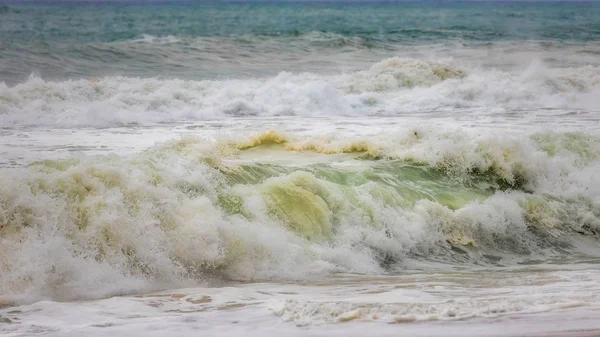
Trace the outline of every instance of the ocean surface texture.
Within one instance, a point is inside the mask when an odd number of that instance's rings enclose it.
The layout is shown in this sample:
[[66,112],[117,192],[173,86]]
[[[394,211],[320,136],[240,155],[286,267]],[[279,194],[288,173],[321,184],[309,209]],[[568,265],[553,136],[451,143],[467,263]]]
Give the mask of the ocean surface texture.
[[256,2],[0,2],[0,334],[11,336],[268,336],[461,336],[600,336],[600,2],[307,1]]

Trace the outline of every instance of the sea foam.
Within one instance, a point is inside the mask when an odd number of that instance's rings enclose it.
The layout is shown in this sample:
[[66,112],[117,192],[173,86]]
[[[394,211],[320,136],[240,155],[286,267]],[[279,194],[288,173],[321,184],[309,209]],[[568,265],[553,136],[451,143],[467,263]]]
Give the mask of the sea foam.
[[466,69],[450,64],[410,59],[390,58],[374,65],[368,70],[339,75],[326,76],[309,73],[281,73],[275,77],[216,81],[211,80],[191,81],[173,79],[110,77],[54,82],[32,76],[26,82],[12,86],[0,83],[0,125],[7,127],[33,126],[68,127],[88,126],[101,127],[129,124],[165,123],[184,121],[195,121],[247,116],[391,116],[438,111],[454,111],[458,114],[465,109],[484,109],[494,112],[535,109],[578,109],[594,111],[600,88],[600,68],[589,66],[570,68],[548,68],[536,63],[523,72],[475,69]]
[[[318,278],[338,271],[373,274],[402,269],[406,260],[433,260],[456,264],[498,264],[573,253],[594,255],[598,253],[582,239],[600,233],[600,183],[595,173],[600,169],[600,143],[597,137],[584,133],[540,133],[527,137],[507,137],[418,129],[410,129],[369,138],[314,138],[272,131],[261,134],[216,139],[187,138],[162,144],[134,156],[82,156],[60,161],[43,161],[21,168],[3,169],[0,178],[0,270],[0,292],[4,302],[27,302],[45,298],[63,300],[90,298],[196,284],[219,278],[234,280],[274,280]],[[332,159],[309,165],[290,165],[264,160],[271,153],[292,152],[300,162],[303,155],[320,149]],[[250,150],[254,161],[231,160],[242,156]],[[343,166],[335,164],[342,161],[355,164]]]

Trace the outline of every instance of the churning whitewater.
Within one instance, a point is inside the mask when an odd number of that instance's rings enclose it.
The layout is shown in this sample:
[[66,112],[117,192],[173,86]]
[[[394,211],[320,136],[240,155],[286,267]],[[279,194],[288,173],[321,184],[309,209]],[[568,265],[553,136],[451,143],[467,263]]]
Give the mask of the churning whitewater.
[[95,127],[107,127],[129,124],[168,123],[219,119],[244,116],[394,116],[418,113],[459,111],[485,108],[493,113],[537,109],[597,110],[597,98],[600,93],[600,67],[585,65],[569,68],[554,68],[535,62],[524,69],[499,70],[495,69],[469,69],[452,61],[440,62],[397,57],[386,59],[373,65],[367,70],[340,75],[325,75],[283,72],[274,77],[227,80],[205,80],[201,81],[153,78],[101,77],[80,80],[50,81],[34,76],[23,83],[12,86],[0,83],[0,122],[7,127],[46,126],[65,128],[86,126]]
[[234,280],[276,280],[309,279],[339,272],[379,274],[402,270],[418,261],[471,265],[504,265],[574,255],[596,255],[595,241],[600,229],[600,138],[587,132],[544,132],[525,137],[476,135],[458,130],[442,132],[425,128],[415,128],[369,138],[301,137],[272,130],[249,137],[232,137],[213,140],[191,137],[158,145],[136,155],[77,156],[64,160],[46,160],[23,167],[2,170],[0,191],[2,234],[0,288],[4,304],[43,299],[70,300],[178,287],[219,278]]

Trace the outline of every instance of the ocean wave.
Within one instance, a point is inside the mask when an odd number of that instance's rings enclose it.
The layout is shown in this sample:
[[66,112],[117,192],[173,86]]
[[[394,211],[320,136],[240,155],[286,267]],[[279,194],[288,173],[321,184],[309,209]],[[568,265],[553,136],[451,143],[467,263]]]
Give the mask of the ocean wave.
[[183,41],[181,39],[171,35],[160,37],[155,36],[147,34],[143,34],[141,37],[131,40],[131,42],[138,43],[142,42],[145,43],[156,43],[160,44],[175,43]]
[[326,76],[309,73],[293,74],[284,72],[274,77],[217,81],[188,81],[175,79],[111,77],[53,82],[32,76],[26,82],[13,86],[0,83],[0,126],[11,127],[39,125],[56,127],[95,126],[101,127],[135,123],[139,124],[165,122],[204,120],[241,116],[348,116],[397,115],[435,111],[454,111],[458,109],[481,108],[503,111],[514,109],[518,110],[559,108],[580,109],[596,109],[596,97],[600,89],[600,69],[592,66],[562,69],[546,68],[536,63],[523,72],[517,73],[494,70],[463,69],[452,64],[399,58],[382,60],[367,70],[339,75]]
[[143,42],[153,44],[179,43],[183,44],[200,46],[212,43],[218,43],[225,44],[229,43],[237,45],[238,47],[249,46],[260,49],[267,45],[278,45],[282,48],[286,45],[280,45],[283,42],[294,45],[309,47],[328,47],[337,48],[346,46],[361,49],[368,49],[376,47],[386,47],[386,40],[380,41],[372,37],[365,37],[340,34],[321,31],[309,31],[307,32],[294,32],[287,34],[270,34],[266,35],[256,34],[221,36],[175,36],[171,35],[163,36],[155,36],[148,34],[143,34],[139,37],[133,39],[108,42],[104,43],[110,45],[118,45]]
[[[370,139],[316,138],[273,132],[212,140],[187,138],[158,145],[142,153],[130,156],[73,157],[62,161],[42,161],[23,168],[3,169],[0,176],[0,302],[25,302],[47,298],[60,300],[96,297],[204,282],[214,277],[243,280],[315,278],[334,272],[377,274],[401,269],[407,259],[434,260],[438,262],[493,265],[530,259],[559,257],[571,254],[597,254],[595,246],[586,245],[584,237],[596,239],[600,233],[600,183],[597,173],[600,168],[600,139],[587,133],[541,133],[528,137],[498,137],[419,129],[411,129]],[[263,159],[289,151],[299,163],[308,150],[327,154],[333,159],[309,165],[285,165]],[[254,161],[238,161],[250,150]],[[342,159],[354,165],[336,165]]]

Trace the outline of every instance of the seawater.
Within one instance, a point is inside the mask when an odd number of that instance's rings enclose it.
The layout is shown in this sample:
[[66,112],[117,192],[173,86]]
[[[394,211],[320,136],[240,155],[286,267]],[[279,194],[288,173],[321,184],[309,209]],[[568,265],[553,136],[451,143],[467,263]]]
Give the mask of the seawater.
[[596,333],[599,304],[600,162],[600,6],[595,2],[202,2],[154,3],[114,2],[2,3],[0,10],[0,331],[10,335],[80,335],[194,334],[231,335],[252,329],[253,334],[364,335],[375,326],[382,335],[432,335],[444,329],[449,335],[515,335]]

